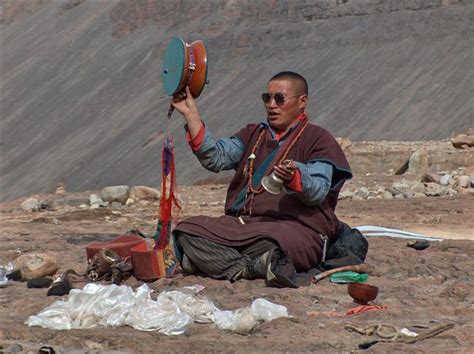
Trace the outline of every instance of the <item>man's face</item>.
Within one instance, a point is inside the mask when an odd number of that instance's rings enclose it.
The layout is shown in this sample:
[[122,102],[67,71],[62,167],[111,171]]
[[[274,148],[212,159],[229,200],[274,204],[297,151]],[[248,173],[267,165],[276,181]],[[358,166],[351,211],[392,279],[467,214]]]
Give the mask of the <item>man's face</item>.
[[[267,114],[267,120],[270,126],[279,132],[285,131],[291,123],[295,121],[298,116],[304,111],[307,101],[307,96],[302,92],[296,92],[291,81],[283,80],[273,80],[268,83],[267,87],[268,93],[273,95],[267,103],[264,103]],[[285,98],[284,102],[280,104],[276,103],[274,95],[278,93],[282,94]]]

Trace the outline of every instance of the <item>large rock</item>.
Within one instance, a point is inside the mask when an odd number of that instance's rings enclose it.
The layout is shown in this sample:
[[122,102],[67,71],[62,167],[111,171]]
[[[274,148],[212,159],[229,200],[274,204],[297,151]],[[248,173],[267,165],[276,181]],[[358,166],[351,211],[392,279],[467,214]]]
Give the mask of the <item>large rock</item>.
[[470,147],[474,147],[474,132],[473,134],[470,130],[468,133],[464,134],[460,134],[451,139],[452,145],[456,148],[465,149]]
[[21,208],[26,211],[37,211],[38,209],[38,200],[35,198],[29,198],[27,199],[20,204]]
[[416,150],[410,157],[408,165],[408,173],[412,174],[416,176],[420,176],[427,172],[429,167],[429,161],[427,152],[423,149],[419,149],[421,150]]
[[121,204],[125,204],[129,196],[130,190],[129,186],[124,185],[120,185],[122,186],[114,186],[104,187],[101,191],[102,199],[110,203],[116,201],[116,202],[120,202]]
[[143,200],[156,200],[160,199],[162,193],[158,190],[147,186],[134,186],[133,188],[132,186],[130,193],[129,198],[133,199],[135,202]]
[[469,188],[471,184],[470,177],[465,175],[463,176],[459,176],[457,182],[457,184],[459,188]]
[[427,196],[444,196],[448,194],[448,188],[447,188],[436,183],[431,182],[427,182],[429,183],[426,183],[425,194]]
[[47,254],[39,253],[32,254],[28,254],[22,255],[13,260],[13,271],[20,270],[21,274],[21,279],[25,281],[41,277],[48,276],[52,275],[56,273],[58,269],[57,263],[55,257]]

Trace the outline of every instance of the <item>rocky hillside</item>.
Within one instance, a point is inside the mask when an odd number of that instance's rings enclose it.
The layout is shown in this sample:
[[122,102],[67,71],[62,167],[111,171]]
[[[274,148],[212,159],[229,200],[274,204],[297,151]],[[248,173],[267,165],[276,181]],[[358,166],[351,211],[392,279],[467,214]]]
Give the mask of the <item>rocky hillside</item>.
[[[310,83],[310,114],[314,122],[352,140],[440,140],[473,126],[474,98],[471,87],[474,78],[472,46],[474,28],[472,0],[408,0],[224,1],[105,1],[73,0],[58,2],[43,0],[18,1],[0,0],[1,127],[0,198],[4,200],[33,193],[53,191],[57,183],[64,182],[70,191],[94,189],[113,184],[160,185],[160,149],[169,124],[165,118],[169,101],[161,89],[160,76],[162,52],[170,38],[178,34],[188,41],[204,39],[208,48],[210,66],[209,83],[198,103],[206,123],[217,136],[230,134],[247,122],[264,119],[264,113],[259,97],[269,77],[280,70],[295,70],[306,76]],[[209,177],[195,160],[185,142],[181,118],[175,114],[168,128],[176,140],[177,171],[179,183],[188,184]]]

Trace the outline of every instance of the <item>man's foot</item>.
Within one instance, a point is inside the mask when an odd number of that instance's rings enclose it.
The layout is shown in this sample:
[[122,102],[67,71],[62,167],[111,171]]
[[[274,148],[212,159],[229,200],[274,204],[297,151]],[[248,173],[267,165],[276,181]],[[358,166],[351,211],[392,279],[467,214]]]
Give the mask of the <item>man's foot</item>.
[[252,280],[253,279],[261,278],[266,279],[269,271],[271,274],[271,263],[274,252],[275,249],[271,249],[255,259],[250,262],[242,271],[241,278]]
[[181,267],[185,273],[190,274],[194,274],[198,272],[198,270],[197,268],[188,257],[186,254],[183,254],[182,262],[181,263]]

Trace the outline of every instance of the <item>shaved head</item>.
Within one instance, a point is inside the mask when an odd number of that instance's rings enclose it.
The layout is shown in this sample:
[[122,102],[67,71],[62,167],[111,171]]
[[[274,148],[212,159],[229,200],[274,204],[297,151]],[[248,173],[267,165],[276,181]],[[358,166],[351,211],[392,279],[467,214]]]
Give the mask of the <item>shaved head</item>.
[[291,84],[297,94],[303,94],[308,95],[308,87],[307,82],[305,78],[299,74],[291,71],[284,71],[278,73],[271,78],[269,82],[277,80],[285,80],[291,82]]

